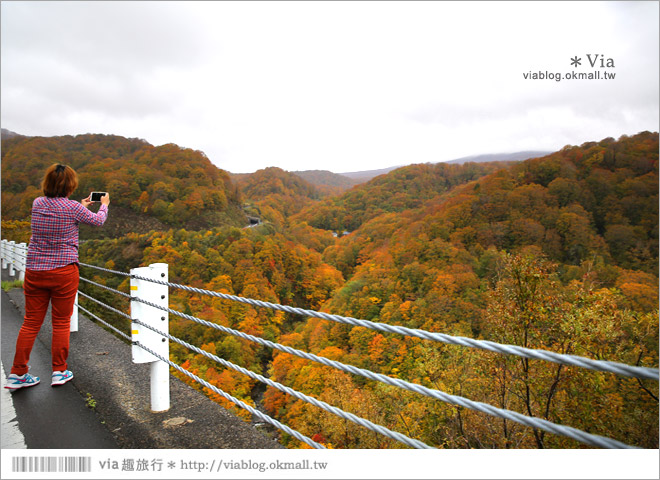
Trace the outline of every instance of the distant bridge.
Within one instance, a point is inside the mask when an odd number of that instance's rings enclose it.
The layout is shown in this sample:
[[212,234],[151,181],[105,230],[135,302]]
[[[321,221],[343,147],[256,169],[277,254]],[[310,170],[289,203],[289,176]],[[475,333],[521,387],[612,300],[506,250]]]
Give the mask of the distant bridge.
[[[436,448],[323,402],[216,356],[169,334],[168,323],[169,313],[210,328],[346,372],[410,391],[447,403],[467,408],[555,434],[562,435],[598,448],[636,448],[616,440],[476,401],[332,360],[225,327],[169,308],[168,301],[169,289],[173,288],[259,307],[363,327],[379,331],[414,337],[438,342],[562,364],[634,378],[659,380],[658,368],[641,367],[571,355],[425,331],[276,304],[168,282],[168,265],[160,263],[123,272],[83,263],[81,265],[109,274],[130,277],[130,295],[82,277],[82,281],[131,300],[130,315],[81,291],[81,297],[123,317],[131,323],[131,336],[127,335],[80,305],[79,309],[116,332],[132,344],[133,363],[151,363],[151,403],[153,412],[169,409],[169,367],[173,368],[259,418],[314,448],[325,448],[324,446],[243,402],[169,360],[169,342],[175,342],[211,360],[356,424],[414,448],[424,449]],[[26,245],[2,240],[2,269],[25,271]],[[78,328],[75,311],[71,329]]]

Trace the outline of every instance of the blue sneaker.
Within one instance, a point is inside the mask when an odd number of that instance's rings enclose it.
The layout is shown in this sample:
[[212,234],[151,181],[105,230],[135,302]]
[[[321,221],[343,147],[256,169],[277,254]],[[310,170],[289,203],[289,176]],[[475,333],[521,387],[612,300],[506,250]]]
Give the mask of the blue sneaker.
[[40,378],[32,375],[28,373],[21,375],[11,374],[8,376],[5,388],[12,390],[28,387],[36,385],[40,383]]
[[69,369],[64,371],[54,371],[52,374],[51,386],[55,386],[64,384],[73,379],[73,374]]

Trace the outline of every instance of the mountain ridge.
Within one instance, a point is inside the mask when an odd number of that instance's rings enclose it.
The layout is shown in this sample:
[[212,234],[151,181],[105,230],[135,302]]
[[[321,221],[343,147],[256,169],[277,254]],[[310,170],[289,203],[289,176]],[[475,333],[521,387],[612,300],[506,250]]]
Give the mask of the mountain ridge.
[[[462,164],[470,162],[479,163],[502,161],[523,161],[528,159],[547,155],[553,153],[552,151],[518,151],[520,152],[506,153],[482,154],[462,157],[446,161],[434,162],[425,162],[433,165],[441,163],[454,164]],[[345,172],[338,173],[338,174],[359,181],[364,182],[378,176],[412,164],[401,165],[372,170]]]
[[113,210],[123,212],[121,216],[111,215],[103,229],[90,230],[95,235],[119,235],[129,227],[141,232],[155,228],[168,228],[185,226],[189,228],[206,228],[218,224],[245,225],[247,220],[240,207],[240,194],[229,178],[228,173],[218,168],[201,152],[171,144],[155,147],[143,140],[127,138],[115,135],[86,134],[74,136],[44,137],[11,136],[2,139],[2,220],[22,220],[30,214],[32,201],[41,194],[40,183],[47,168],[54,163],[68,163],[78,172],[79,184],[71,198],[84,198],[92,191],[108,191],[111,195]]
[[500,161],[524,161],[533,158],[542,157],[554,153],[554,151],[518,151],[520,152],[487,154],[475,155],[463,157],[443,162],[441,163],[462,164],[468,162],[475,162],[479,163],[483,162]]
[[[375,177],[412,164],[403,164],[379,169],[344,172],[334,172],[328,169],[296,170],[291,172],[315,185],[328,187],[328,193],[333,193],[350,188],[355,185],[365,182]],[[467,156],[440,162],[426,162],[431,164],[442,163],[457,163],[503,161],[520,161],[552,153],[552,151],[518,151],[520,152],[486,154]],[[2,128],[2,140],[16,137],[35,138],[39,137],[28,136]],[[232,178],[242,178],[252,173],[238,173],[228,172]],[[45,138],[56,138],[61,136],[42,137]]]

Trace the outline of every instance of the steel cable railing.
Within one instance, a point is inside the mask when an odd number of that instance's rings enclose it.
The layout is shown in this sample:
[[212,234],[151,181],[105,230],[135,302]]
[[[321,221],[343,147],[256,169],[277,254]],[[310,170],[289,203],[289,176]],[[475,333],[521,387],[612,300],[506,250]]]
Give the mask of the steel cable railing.
[[[498,353],[515,355],[526,358],[543,360],[561,364],[580,367],[597,371],[602,371],[635,378],[658,380],[660,376],[659,370],[655,368],[634,366],[621,363],[602,360],[594,360],[586,357],[558,353],[540,349],[533,349],[507,344],[501,344],[485,340],[478,340],[459,336],[455,336],[439,333],[363,320],[272,303],[178,284],[150,279],[136,275],[131,277],[168,286],[190,292],[214,297],[294,314],[317,318],[358,326],[389,333],[393,333],[456,345],[487,350]],[[81,263],[82,265],[108,272],[128,276],[132,275],[125,273]]]
[[[507,419],[529,427],[541,429],[556,434],[563,435],[593,446],[604,448],[632,448],[618,441],[597,435],[590,434],[574,428],[556,424],[543,419],[529,417],[513,411],[499,408],[485,403],[473,401],[463,397],[448,394],[442,391],[430,389],[426,387],[366,370],[295,349],[210,322],[178,311],[170,308],[166,308],[138,297],[131,297],[133,300],[220,331],[229,334],[306,359],[314,361],[333,368],[421,394],[444,402],[460,406],[501,418]],[[91,283],[124,296],[129,295],[85,279]],[[141,277],[141,279],[158,283],[169,283]]]
[[594,360],[580,356],[561,354],[545,350],[533,349],[507,344],[501,344],[489,341],[470,339],[470,338],[431,332],[352,318],[266,302],[178,284],[151,279],[134,275],[135,278],[191,292],[265,308],[306,316],[324,319],[385,332],[393,333],[462,346],[482,349],[504,354],[511,354],[526,358],[544,360],[556,363],[612,373],[628,377],[658,380],[660,375],[659,370],[646,367],[640,367],[614,362],[599,360]]
[[295,349],[216,324],[169,308],[164,308],[134,296],[133,299],[142,303],[217,330],[301,357],[343,371],[421,394],[448,403],[464,407],[501,418],[506,419],[534,428],[538,428],[553,433],[569,437],[590,445],[603,448],[635,448],[618,441],[597,435],[590,434],[571,427],[556,424],[546,420],[526,416],[519,413],[443,392],[438,390],[430,389],[421,385],[394,378],[349,365]]
[[[538,359],[631,377],[658,380],[658,369],[640,367],[570,355],[566,355],[481,340],[477,340],[357,319],[308,310],[201,289],[81,263],[81,265],[110,273],[129,277],[195,293],[290,313],[364,327],[379,331],[404,335],[435,341],[524,357]],[[81,280],[131,299],[221,331],[347,372],[428,396],[452,404],[461,406],[553,433],[566,436],[590,445],[607,448],[632,448],[615,440],[592,434],[537,418],[524,415],[421,386],[300,351],[212,323],[153,303],[130,295],[81,277]],[[226,361],[151,327],[108,305],[80,292],[83,297],[90,299],[140,325],[150,328],[157,333],[211,359],[273,387],[313,404],[319,401],[287,387]],[[222,396],[242,407],[241,402],[199,378],[201,383]],[[191,378],[196,376],[160,356],[156,356]],[[346,412],[342,414],[332,411],[335,407],[326,404],[326,410],[353,421],[360,418],[347,418],[353,415]],[[412,446],[412,444],[395,437],[399,433],[393,432],[387,436]],[[113,328],[94,314],[83,308],[85,312]],[[137,342],[132,342],[153,354],[155,353]],[[420,442],[423,447],[417,444],[415,448],[432,448]],[[126,334],[115,329],[118,333],[127,338]],[[379,426],[372,424],[372,431]],[[276,420],[267,421],[275,425]],[[258,411],[257,416],[265,415]]]
[[120,310],[116,309],[85,293],[79,290],[79,294],[84,298],[86,298],[96,303],[113,312],[130,320],[132,320],[131,316]]
[[[426,449],[433,448],[418,440],[411,438],[365,419],[332,406],[326,403],[278,383],[214,355],[190,344],[176,337],[158,330],[136,319],[131,319],[135,323],[141,325],[163,336],[220,364],[293,396],[304,401],[350,421],[412,447]],[[150,303],[117,290],[80,276],[81,280],[114,293],[149,305]],[[81,292],[83,296],[112,311],[121,315],[131,320],[130,316],[88,295]],[[115,328],[111,327],[120,333],[126,338],[130,338]]]
[[326,447],[320,444],[265,414],[225,392],[194,374],[186,370],[177,364],[163,357],[147,347],[136,342],[138,346],[175,369],[189,377],[235,404],[246,410],[257,417],[273,425],[299,440],[317,449],[326,449]]
[[81,280],[87,283],[91,284],[95,286],[112,292],[126,298],[130,299],[131,297],[129,294],[122,292],[118,290],[99,283],[93,281],[88,279],[81,276],[80,279]]
[[92,268],[96,270],[103,271],[107,273],[110,273],[118,275],[130,277],[132,275],[129,273],[123,272],[93,265],[81,262],[79,262],[79,265]]
[[[317,449],[324,449],[327,448],[297,431],[287,426],[267,415],[255,409],[247,404],[225,392],[194,374],[167,359],[167,360],[139,342],[134,342],[130,336],[106,322],[88,310],[79,305],[80,309],[89,314],[94,318],[110,328],[124,338],[130,341],[132,345],[136,345],[163,361],[194,380],[254,415],[262,420],[291,435],[295,438]],[[153,328],[138,320],[130,318],[131,316],[83,292],[78,292],[82,297],[88,299],[113,312],[138,324],[154,330]],[[123,296],[129,296],[125,293],[97,283],[82,277],[80,279]],[[175,337],[156,331],[161,335],[165,336],[179,343],[187,343]],[[208,353],[201,350],[199,352]]]
[[84,312],[89,315],[94,319],[103,324],[107,327],[111,329],[128,341],[132,343],[132,338],[128,335],[102,319],[90,311],[78,304],[78,308]]
[[405,444],[414,448],[427,449],[433,448],[422,442],[408,437],[404,435],[337,408],[315,398],[304,394],[242,367],[220,358],[215,355],[203,350],[169,334],[160,331],[142,322],[133,320],[136,323],[146,327],[162,336],[171,340],[226,367],[230,368],[258,381],[275,388],[288,394],[352,422]]

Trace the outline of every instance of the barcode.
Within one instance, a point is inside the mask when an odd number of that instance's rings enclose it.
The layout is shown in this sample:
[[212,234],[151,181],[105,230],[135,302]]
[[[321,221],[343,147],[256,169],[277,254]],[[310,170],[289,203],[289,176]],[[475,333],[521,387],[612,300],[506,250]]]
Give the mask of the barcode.
[[42,456],[36,457],[12,457],[12,472],[91,472],[91,457],[54,457]]

